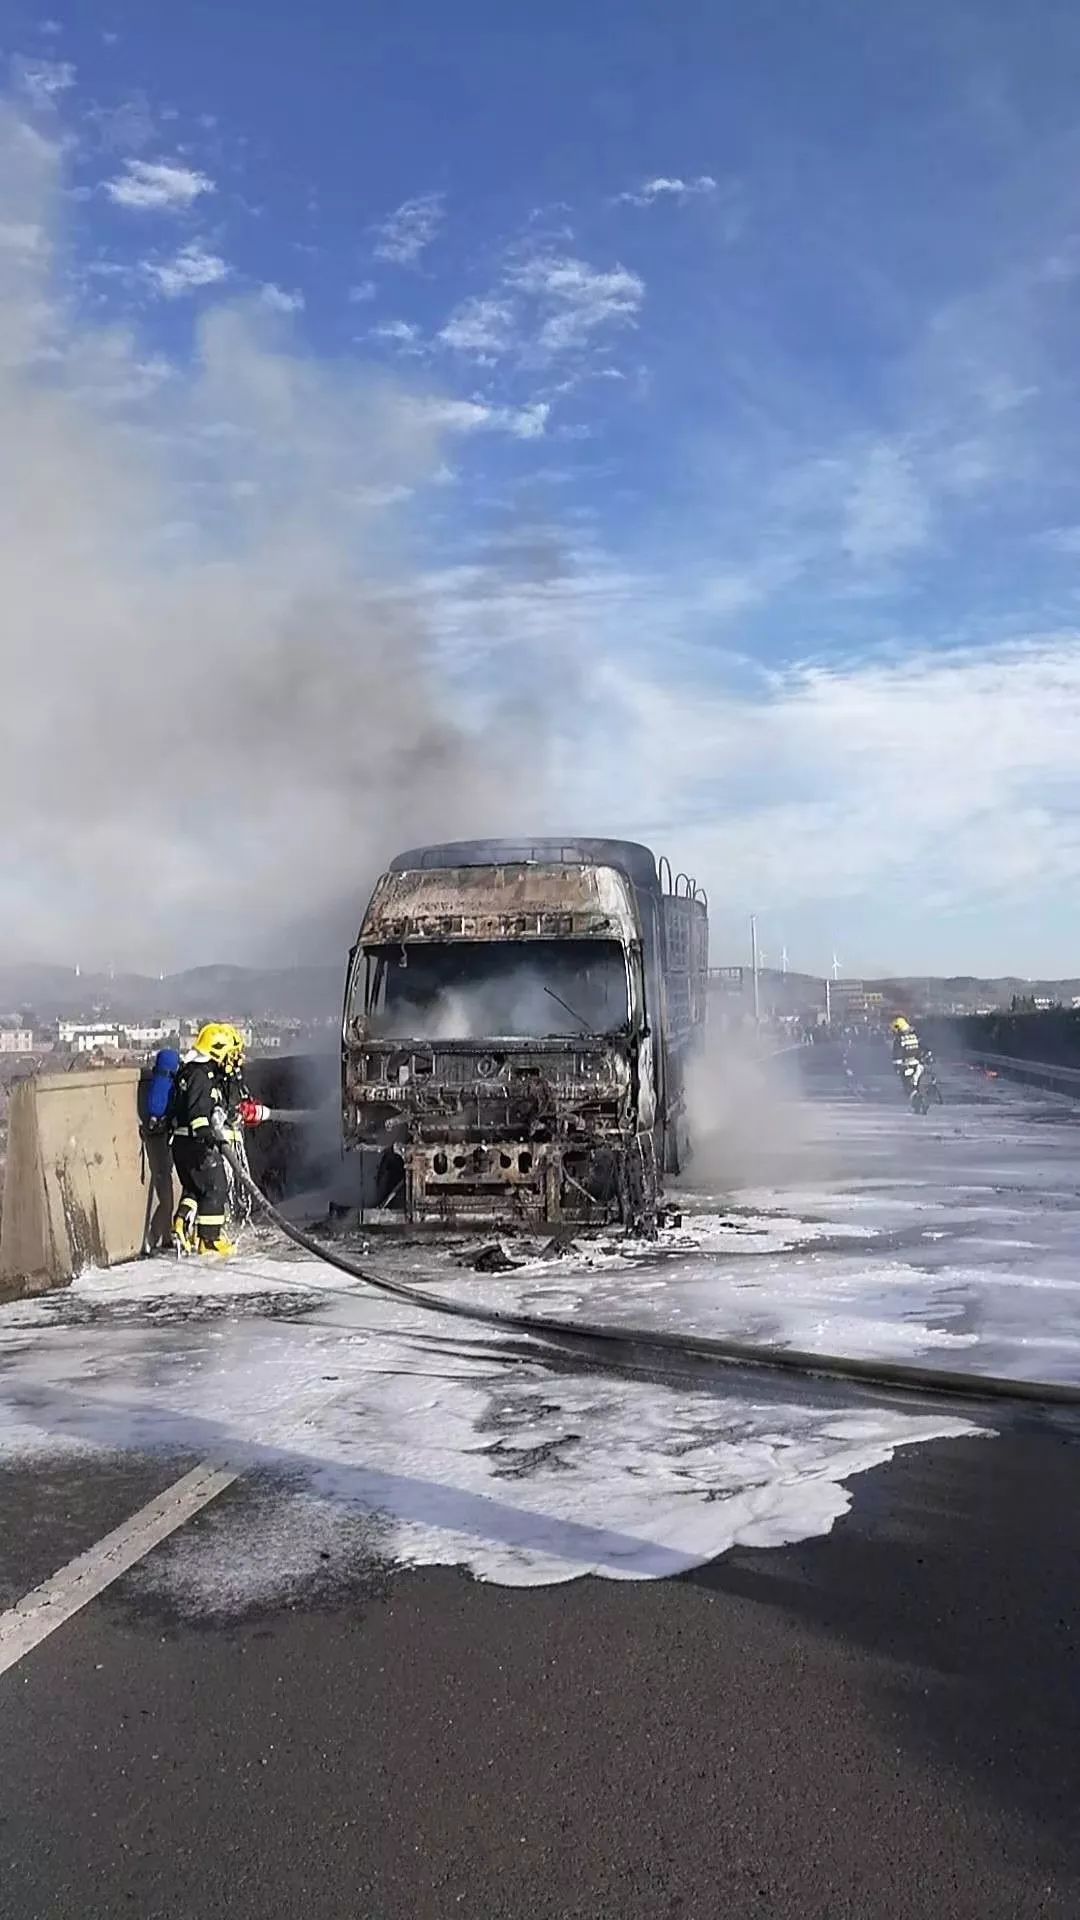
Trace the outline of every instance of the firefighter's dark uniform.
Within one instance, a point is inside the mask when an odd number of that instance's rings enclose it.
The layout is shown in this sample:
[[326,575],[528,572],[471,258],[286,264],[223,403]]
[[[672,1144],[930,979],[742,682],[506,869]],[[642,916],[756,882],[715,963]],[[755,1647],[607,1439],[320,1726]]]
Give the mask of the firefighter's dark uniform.
[[[252,1098],[241,1071],[234,1067],[225,1076],[223,1085],[225,1101],[229,1143],[242,1166],[250,1172],[245,1135],[245,1109],[253,1106]],[[251,1206],[249,1195],[240,1182],[233,1177],[232,1169],[226,1166],[227,1200],[231,1223],[234,1229],[244,1226],[250,1218]]]
[[230,1139],[234,1140],[242,1140],[243,1136],[244,1118],[241,1110],[244,1105],[251,1102],[251,1095],[241,1072],[233,1067],[224,1076],[222,1081]]
[[918,1060],[921,1054],[921,1044],[915,1030],[909,1027],[906,1032],[898,1033],[894,1038],[892,1051],[893,1065],[900,1069]]
[[217,1136],[228,1124],[227,1084],[224,1069],[210,1059],[190,1058],[182,1062],[176,1076],[172,1110],[172,1146],[174,1163],[182,1190],[175,1225],[177,1243],[190,1249],[213,1250],[224,1240],[228,1195],[227,1175]]

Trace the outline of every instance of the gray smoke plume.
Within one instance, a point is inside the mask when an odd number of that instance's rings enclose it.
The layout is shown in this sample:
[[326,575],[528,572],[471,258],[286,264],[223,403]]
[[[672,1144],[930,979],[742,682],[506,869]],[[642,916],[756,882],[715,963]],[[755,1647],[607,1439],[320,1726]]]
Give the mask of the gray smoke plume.
[[687,1083],[688,1116],[694,1149],[685,1184],[697,1191],[707,1189],[719,1199],[740,1188],[816,1180],[827,1174],[835,1155],[815,1123],[815,1113],[801,1080],[799,1051],[780,1051],[781,1042],[771,1042],[751,1026],[721,1027],[719,1023],[707,1029],[703,1047],[693,1061]]
[[392,952],[379,982],[380,996],[369,1026],[374,1037],[404,1037],[454,1041],[484,1040],[493,1037],[544,1038],[615,1032],[627,1025],[629,1016],[624,959],[616,946],[596,943],[548,942],[532,943],[512,961],[504,948],[490,952],[482,946],[469,946],[463,951],[436,949],[415,956],[408,968],[399,967]]
[[154,360],[124,328],[89,326],[65,282],[60,151],[0,104],[0,445],[0,578],[3,582],[4,690],[0,711],[0,957],[171,967],[201,960],[315,958],[324,931],[336,942],[357,923],[370,881],[389,852],[416,839],[522,827],[542,813],[543,743],[511,712],[475,732],[456,719],[410,583],[407,550],[394,550],[385,503],[430,479],[441,463],[437,407],[352,363],[312,363],[292,348],[283,319],[252,302],[214,308],[198,324],[189,367]]

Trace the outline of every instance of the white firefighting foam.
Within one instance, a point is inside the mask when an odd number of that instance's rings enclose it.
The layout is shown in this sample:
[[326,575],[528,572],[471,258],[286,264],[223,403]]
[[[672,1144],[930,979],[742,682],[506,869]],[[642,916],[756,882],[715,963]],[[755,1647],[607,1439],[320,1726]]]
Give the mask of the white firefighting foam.
[[[526,1340],[419,1311],[364,1291],[313,1260],[276,1257],[272,1248],[223,1267],[153,1263],[83,1278],[70,1292],[0,1310],[0,1359],[5,1377],[0,1456],[151,1449],[238,1461],[251,1492],[155,1554],[139,1576],[196,1610],[226,1609],[277,1597],[369,1554],[396,1565],[460,1564],[480,1578],[516,1585],[563,1581],[583,1574],[647,1580],[689,1569],[737,1544],[769,1546],[827,1531],[850,1502],[849,1481],[909,1443],[979,1432],[974,1421],[820,1383],[700,1372],[624,1376],[538,1360]],[[371,1262],[462,1296],[566,1317],[662,1326],[861,1355],[884,1355],[1020,1376],[1080,1380],[1080,1217],[1071,1111],[1001,1091],[918,1122],[894,1101],[815,1103],[811,1121],[845,1171],[808,1176],[797,1193],[765,1188],[695,1197],[657,1247],[595,1242],[557,1257],[537,1247],[511,1272],[478,1274],[425,1251],[374,1247]]]

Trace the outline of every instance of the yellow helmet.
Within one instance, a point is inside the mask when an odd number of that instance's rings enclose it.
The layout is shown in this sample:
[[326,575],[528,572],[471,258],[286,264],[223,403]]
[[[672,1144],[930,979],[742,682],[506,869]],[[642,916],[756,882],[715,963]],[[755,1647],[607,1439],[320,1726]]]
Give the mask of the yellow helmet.
[[903,1016],[899,1016],[891,1022],[893,1032],[901,1033],[909,1031],[909,1023]]
[[199,1032],[195,1041],[195,1049],[226,1068],[238,1066],[242,1060],[244,1047],[243,1038],[236,1028],[226,1023],[207,1023]]

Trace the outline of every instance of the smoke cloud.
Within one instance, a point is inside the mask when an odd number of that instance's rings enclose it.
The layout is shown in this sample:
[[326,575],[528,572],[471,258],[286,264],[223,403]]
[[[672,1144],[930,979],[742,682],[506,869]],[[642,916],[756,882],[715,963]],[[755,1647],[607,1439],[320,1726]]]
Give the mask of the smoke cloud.
[[0,247],[0,548],[5,650],[0,729],[0,958],[171,967],[210,959],[280,961],[336,955],[387,852],[418,839],[520,826],[537,817],[543,748],[530,724],[527,782],[518,717],[509,712],[479,733],[456,718],[386,506],[435,476],[442,461],[437,407],[352,362],[309,361],[292,347],[287,319],[257,301],[214,307],[201,318],[186,365],[147,357],[130,331],[88,324],[66,278],[60,150],[0,103],[0,173],[6,185]]
[[501,949],[471,943],[459,949],[432,948],[415,953],[408,967],[399,967],[391,954],[378,982],[379,996],[370,1025],[374,1036],[463,1041],[501,1037],[538,1038],[614,1032],[628,1025],[629,1013],[624,958],[615,943],[546,941],[515,948],[516,963]]
[[820,1178],[830,1169],[831,1151],[822,1134],[800,1078],[799,1052],[772,1051],[753,1028],[719,1027],[707,1027],[704,1046],[692,1062],[687,1083],[687,1104],[693,1152],[685,1184],[723,1197],[738,1188]]

